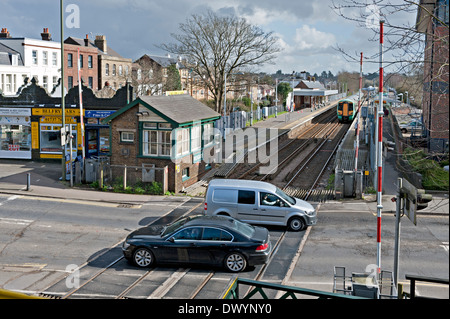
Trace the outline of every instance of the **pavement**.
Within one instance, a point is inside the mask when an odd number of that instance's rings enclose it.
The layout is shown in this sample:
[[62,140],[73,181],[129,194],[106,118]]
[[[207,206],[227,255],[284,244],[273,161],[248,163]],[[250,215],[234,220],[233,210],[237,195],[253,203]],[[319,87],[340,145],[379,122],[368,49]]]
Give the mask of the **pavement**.
[[[99,191],[84,186],[71,188],[68,182],[60,180],[62,168],[60,161],[44,161],[10,160],[0,159],[0,194],[5,194],[25,196],[46,197],[77,200],[137,205],[161,199],[162,196],[125,194],[119,193]],[[292,129],[300,125],[311,117],[334,106],[337,101],[327,106],[316,110],[305,109],[301,111],[287,113],[255,123],[253,127],[267,128]],[[395,155],[387,153],[384,167],[385,173],[383,183],[384,187],[383,204],[383,211],[394,212],[396,208],[395,203],[390,200],[396,196],[398,175],[395,165]],[[376,199],[374,195],[368,195],[362,200],[347,199],[339,201],[322,202],[321,209],[338,211],[343,207],[346,211],[350,208],[360,211],[376,211]],[[435,205],[430,204],[424,212],[443,214],[448,214],[448,193],[439,193],[432,202],[436,201]],[[27,191],[27,177],[30,173],[30,187]]]

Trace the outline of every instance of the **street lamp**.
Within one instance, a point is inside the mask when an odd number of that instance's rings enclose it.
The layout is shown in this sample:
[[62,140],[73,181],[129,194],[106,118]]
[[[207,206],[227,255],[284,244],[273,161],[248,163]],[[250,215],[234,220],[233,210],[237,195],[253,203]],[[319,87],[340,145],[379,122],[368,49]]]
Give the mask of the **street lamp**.
[[[64,69],[64,21],[63,0],[60,0],[60,16],[61,50],[61,94],[62,122],[62,129],[65,129],[65,92]],[[66,173],[65,158],[65,146],[66,145],[62,146],[62,180],[65,180]]]

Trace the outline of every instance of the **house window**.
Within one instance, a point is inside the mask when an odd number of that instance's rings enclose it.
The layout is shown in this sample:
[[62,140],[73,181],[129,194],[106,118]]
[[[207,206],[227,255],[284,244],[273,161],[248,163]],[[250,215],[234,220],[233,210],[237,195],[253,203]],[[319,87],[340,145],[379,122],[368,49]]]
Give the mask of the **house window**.
[[47,89],[48,91],[48,76],[43,76],[43,88]]
[[52,55],[52,64],[53,66],[57,66],[57,52],[53,52]]
[[38,63],[38,54],[37,50],[33,50],[32,53],[32,63],[33,65],[37,65]]
[[48,53],[47,51],[43,51],[43,65],[48,65]]
[[203,126],[203,136],[202,138],[204,142],[204,146],[208,146],[212,144],[214,141],[214,128],[212,123],[208,123]]
[[88,68],[92,69],[93,67],[93,58],[90,54],[88,57]]
[[53,76],[52,80],[53,80],[52,84],[52,88],[55,88],[57,86],[58,82],[58,78],[57,76]]
[[88,84],[90,89],[91,88],[92,90],[93,86],[93,77],[89,77],[88,80]]
[[176,138],[177,146],[177,156],[184,155],[190,152],[189,145],[190,140],[189,135],[189,128],[185,128],[187,129],[179,129],[177,132],[177,140]]
[[191,135],[191,151],[193,152],[199,150],[201,147],[201,125],[197,125],[193,127],[192,126]]
[[184,181],[190,178],[189,174],[190,172],[189,173],[189,168],[184,168],[182,171],[182,180]]
[[80,60],[79,58],[80,68],[83,68],[83,55],[80,54]]
[[68,76],[68,89],[69,89],[73,88],[73,76]]
[[68,53],[68,67],[73,67],[73,55],[72,53]]
[[115,76],[116,76],[116,66],[114,63],[112,70],[112,75]]
[[172,141],[171,136],[171,131],[164,131],[148,130],[144,130],[143,133],[143,155],[152,156],[171,156]]
[[133,143],[134,141],[134,133],[132,132],[121,132],[121,136],[120,141],[126,143]]
[[109,66],[108,62],[105,66],[105,75],[108,76],[109,76]]
[[121,64],[119,67],[119,76],[122,76],[123,74],[123,68]]

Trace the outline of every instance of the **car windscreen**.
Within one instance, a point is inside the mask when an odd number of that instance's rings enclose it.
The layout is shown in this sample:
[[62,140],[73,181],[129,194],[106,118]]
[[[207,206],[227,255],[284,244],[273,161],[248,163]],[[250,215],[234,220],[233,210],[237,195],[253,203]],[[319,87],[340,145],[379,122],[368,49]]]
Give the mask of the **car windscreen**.
[[292,205],[295,205],[296,201],[294,198],[288,195],[280,189],[277,186],[276,190],[276,194],[281,197],[285,200]]

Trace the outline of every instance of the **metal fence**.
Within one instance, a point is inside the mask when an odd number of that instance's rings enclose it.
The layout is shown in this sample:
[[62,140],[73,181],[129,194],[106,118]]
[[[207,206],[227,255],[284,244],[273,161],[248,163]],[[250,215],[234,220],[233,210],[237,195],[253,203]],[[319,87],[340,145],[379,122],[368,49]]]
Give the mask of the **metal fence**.
[[91,183],[98,188],[106,191],[123,192],[137,194],[148,194],[157,195],[164,194],[168,189],[168,168],[156,168],[154,164],[142,164],[142,166],[112,165],[109,161],[109,157],[99,157],[101,158],[86,159],[85,174],[86,183]]
[[215,128],[223,132],[224,125],[227,131],[227,134],[236,130],[245,128],[251,121],[253,118],[253,121],[259,121],[263,119],[274,115],[278,112],[279,113],[285,111],[285,107],[281,105],[279,106],[261,107],[257,107],[252,111],[248,112],[242,111],[238,111],[232,112],[228,115],[220,119],[215,121]]

